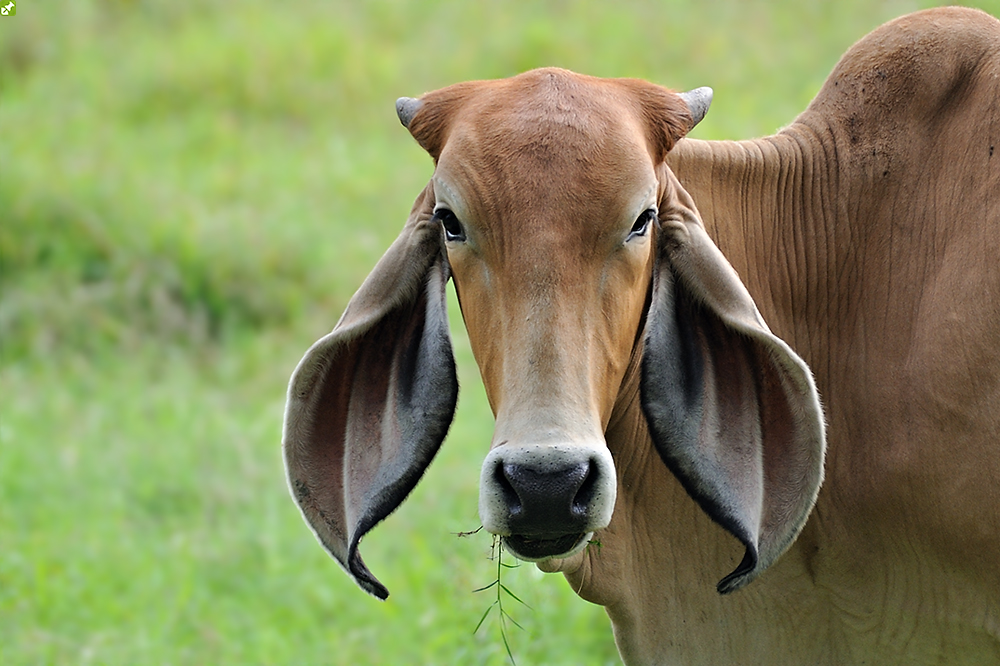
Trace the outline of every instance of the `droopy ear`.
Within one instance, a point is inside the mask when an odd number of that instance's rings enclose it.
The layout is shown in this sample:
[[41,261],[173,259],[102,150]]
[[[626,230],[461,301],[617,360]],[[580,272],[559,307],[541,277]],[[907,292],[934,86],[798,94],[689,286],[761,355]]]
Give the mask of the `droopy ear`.
[[366,592],[385,600],[389,591],[369,572],[358,551],[359,541],[370,529],[396,509],[414,487],[442,443],[454,415],[458,386],[447,321],[445,288],[449,273],[439,227],[431,221],[434,195],[429,185],[417,200],[404,229],[357,292],[333,331],[315,343],[301,360],[290,380],[284,423],[283,448],[290,489],[304,517],[324,547]]
[[811,374],[805,362],[767,328],[742,281],[705,231],[691,198],[664,164],[659,171],[665,185],[660,207],[661,223],[652,298],[647,319],[641,385],[642,404],[657,451],[684,487],[710,517],[742,541],[747,551],[740,565],[717,585],[721,593],[731,592],[751,582],[792,544],[808,518],[822,482],[825,438],[822,410]]

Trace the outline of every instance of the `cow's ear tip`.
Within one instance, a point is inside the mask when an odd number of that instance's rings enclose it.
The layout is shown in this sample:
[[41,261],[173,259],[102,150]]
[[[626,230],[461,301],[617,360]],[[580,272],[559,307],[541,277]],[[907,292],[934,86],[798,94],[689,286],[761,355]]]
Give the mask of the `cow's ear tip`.
[[373,575],[363,560],[358,550],[362,534],[368,530],[359,530],[359,534],[355,538],[351,546],[347,569],[350,576],[361,589],[370,595],[381,601],[385,601],[389,595],[388,589]]
[[754,580],[758,574],[757,567],[759,560],[759,556],[755,547],[751,546],[747,546],[744,558],[735,570],[720,581],[717,585],[717,590],[719,594],[726,595],[741,589]]
[[374,579],[372,579],[361,586],[366,592],[380,601],[386,601],[389,595],[388,589],[378,581]]

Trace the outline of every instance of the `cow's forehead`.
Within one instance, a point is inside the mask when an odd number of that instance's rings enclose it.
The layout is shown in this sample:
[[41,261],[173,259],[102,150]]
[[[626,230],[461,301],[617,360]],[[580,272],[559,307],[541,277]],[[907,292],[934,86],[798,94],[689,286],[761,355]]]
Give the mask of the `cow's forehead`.
[[563,70],[549,68],[530,72],[508,79],[480,82],[470,93],[456,113],[448,140],[448,144],[459,143],[465,151],[476,149],[498,151],[514,150],[550,159],[554,157],[576,158],[619,149],[645,149],[645,137],[635,102],[616,80],[590,77]]
[[559,204],[565,209],[618,207],[644,195],[655,182],[654,167],[640,118],[626,95],[613,82],[559,70],[540,70],[506,80],[484,82],[465,101],[454,118],[438,162],[435,180],[459,195],[490,207],[504,208],[516,201],[521,206]]

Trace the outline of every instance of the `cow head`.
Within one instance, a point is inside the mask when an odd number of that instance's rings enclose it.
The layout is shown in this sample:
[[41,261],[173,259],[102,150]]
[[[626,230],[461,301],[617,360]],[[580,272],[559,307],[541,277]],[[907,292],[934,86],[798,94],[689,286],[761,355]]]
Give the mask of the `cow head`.
[[616,411],[623,408],[623,380],[641,363],[641,399],[652,440],[662,458],[709,515],[743,541],[748,553],[739,568],[719,585],[722,592],[737,588],[757,575],[791,543],[811,510],[822,475],[823,434],[818,400],[806,365],[767,328],[735,272],[705,233],[693,202],[664,163],[668,150],[703,117],[711,97],[707,88],[680,95],[641,81],[596,79],[548,68],[501,81],[463,83],[396,104],[400,119],[436,162],[434,177],[421,194],[402,233],[350,303],[335,330],[310,348],[291,379],[283,443],[291,490],[318,538],[364,589],[384,599],[387,592],[365,567],[356,549],[361,536],[396,507],[413,487],[447,432],[458,392],[446,323],[444,285],[451,274],[497,426],[481,472],[480,518],[519,558],[536,561],[568,557],[611,521],[619,482],[604,432]]

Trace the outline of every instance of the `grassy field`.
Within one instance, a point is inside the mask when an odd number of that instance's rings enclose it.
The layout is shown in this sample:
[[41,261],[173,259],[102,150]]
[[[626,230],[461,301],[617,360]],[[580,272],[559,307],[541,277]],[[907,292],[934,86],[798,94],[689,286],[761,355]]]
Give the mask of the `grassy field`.
[[[393,595],[382,604],[359,592],[315,542],[287,494],[278,448],[286,379],[309,344],[332,326],[351,294],[396,234],[433,167],[395,118],[393,100],[466,79],[507,76],[536,66],[557,65],[596,75],[642,77],[676,88],[713,85],[717,101],[696,137],[741,138],[773,132],[804,108],[844,49],[883,21],[931,3],[895,1],[719,2],[294,2],[20,1],[15,17],[0,17],[0,664],[503,664],[509,661],[494,620],[472,633],[492,597],[471,592],[494,579],[488,536],[456,537],[476,527],[478,468],[489,442],[493,422],[460,320],[452,318],[463,389],[456,421],[439,457],[409,500],[364,541],[365,560]],[[505,582],[532,608],[510,607],[523,628],[507,636],[518,664],[618,664],[604,611],[575,597],[563,580],[526,565],[507,573]],[[1000,0],[974,3],[998,16]]]

